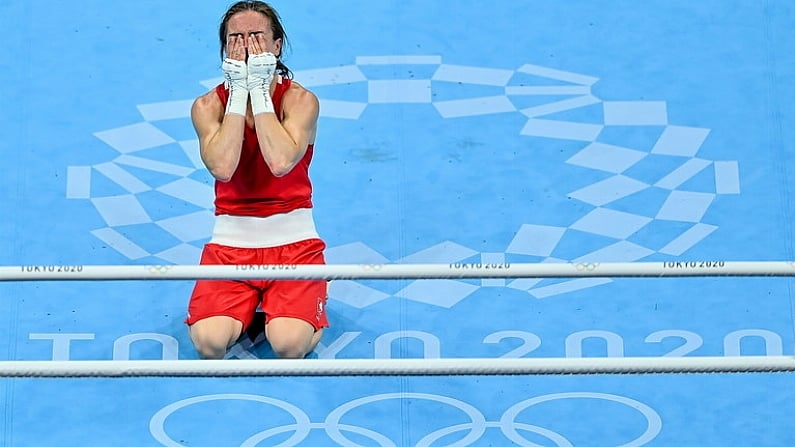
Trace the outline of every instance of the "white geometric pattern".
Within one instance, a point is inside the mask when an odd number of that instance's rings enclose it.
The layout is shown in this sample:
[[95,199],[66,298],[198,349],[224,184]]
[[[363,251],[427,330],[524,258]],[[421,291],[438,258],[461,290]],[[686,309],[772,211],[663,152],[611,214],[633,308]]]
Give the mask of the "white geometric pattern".
[[[359,56],[353,65],[297,71],[294,77],[307,88],[364,84],[368,102],[321,98],[321,117],[357,120],[371,104],[432,104],[441,119],[497,114],[519,114],[525,118],[524,126],[516,131],[518,136],[551,138],[588,143],[565,163],[609,175],[568,193],[570,198],[592,206],[566,226],[526,223],[516,230],[515,236],[503,253],[483,253],[448,240],[393,261],[396,263],[480,261],[519,255],[539,257],[538,262],[567,262],[575,260],[635,261],[656,253],[680,256],[716,230],[716,226],[701,221],[718,194],[740,194],[739,166],[735,160],[712,160],[696,157],[711,130],[671,124],[665,101],[601,101],[591,90],[599,78],[530,64],[512,70],[444,64],[441,56],[413,55]],[[92,166],[69,166],[66,189],[69,199],[90,199],[107,225],[91,233],[131,260],[153,256],[166,263],[192,264],[198,261],[199,247],[189,244],[209,237],[211,230],[212,184],[203,171],[196,140],[178,141],[158,127],[159,121],[183,119],[189,127],[189,99],[139,105],[142,122],[94,133],[120,156]],[[355,281],[336,281],[331,284],[330,296],[359,309],[395,296],[436,306],[450,307],[483,287],[501,286],[524,291],[539,299],[611,282],[607,279],[579,279],[550,283],[535,279],[519,279],[507,282],[484,281],[479,285],[461,281],[413,281],[397,293],[389,293]],[[654,126],[663,130],[652,148],[638,148],[599,141],[601,134],[611,126]],[[385,263],[391,261],[363,243],[328,248],[327,259],[332,263]],[[123,231],[123,226],[158,225],[179,241],[169,248],[153,253],[142,248],[148,244]],[[654,190],[668,192],[667,199],[654,210],[611,209],[613,203]],[[596,236],[612,240],[564,260],[552,255],[574,233],[579,237]],[[429,77],[396,75],[395,79],[368,79],[366,67],[389,66],[397,73],[408,64],[435,68]],[[656,178],[633,177],[632,170],[651,155],[681,161],[669,171],[655,171]],[[679,224],[665,231],[668,240],[655,249],[630,239],[653,223],[662,226],[668,221]],[[556,118],[554,114],[586,108],[601,103],[602,122],[586,122]],[[714,189],[693,191],[683,187],[711,165],[714,169]],[[182,214],[164,218],[154,217],[159,209],[149,209],[158,201],[186,207]],[[186,160],[161,159],[147,151],[177,145]],[[459,86],[463,94],[454,99],[434,99],[437,85]],[[142,177],[143,172],[174,177],[170,182],[154,184]],[[498,89],[487,94],[466,96],[468,86]],[[97,180],[111,181],[113,191],[95,191],[94,185]],[[520,77],[541,77],[547,81],[538,85],[514,80]],[[519,100],[532,97],[542,103],[518,109]],[[207,87],[215,86],[220,78],[200,82]]]

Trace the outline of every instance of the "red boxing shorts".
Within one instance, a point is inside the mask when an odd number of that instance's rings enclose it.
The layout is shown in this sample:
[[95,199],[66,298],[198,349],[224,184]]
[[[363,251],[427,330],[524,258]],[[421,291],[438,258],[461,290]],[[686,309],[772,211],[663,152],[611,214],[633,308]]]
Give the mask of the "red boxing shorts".
[[[242,322],[244,331],[248,328],[253,319],[258,307],[264,312],[266,325],[272,318],[283,317],[296,318],[308,322],[317,330],[329,326],[325,308],[327,297],[327,281],[323,280],[197,280],[190,299],[186,322],[189,326],[202,319],[214,316],[226,316],[234,318]],[[325,264],[323,252],[327,245],[320,239],[314,238],[275,247],[259,248],[240,248],[210,243],[206,244],[202,253],[200,265],[227,265],[232,264],[243,265],[284,264]]]

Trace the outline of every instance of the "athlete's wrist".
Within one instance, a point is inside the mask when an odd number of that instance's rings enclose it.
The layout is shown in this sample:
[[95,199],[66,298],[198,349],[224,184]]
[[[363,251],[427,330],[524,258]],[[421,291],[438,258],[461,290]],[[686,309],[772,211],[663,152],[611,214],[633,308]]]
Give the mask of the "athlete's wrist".
[[274,109],[270,94],[270,88],[275,76],[276,58],[272,53],[262,53],[258,54],[250,55],[247,62],[248,72],[247,84],[251,99],[252,111],[254,115],[265,113],[274,113]]
[[266,113],[275,113],[274,108],[269,89],[266,89],[262,87],[257,87],[249,91],[250,95],[253,115],[256,115]]
[[226,58],[222,65],[222,69],[227,86],[229,90],[229,95],[226,106],[226,114],[236,114],[245,116],[248,98],[247,77],[247,67],[245,62],[229,58]]

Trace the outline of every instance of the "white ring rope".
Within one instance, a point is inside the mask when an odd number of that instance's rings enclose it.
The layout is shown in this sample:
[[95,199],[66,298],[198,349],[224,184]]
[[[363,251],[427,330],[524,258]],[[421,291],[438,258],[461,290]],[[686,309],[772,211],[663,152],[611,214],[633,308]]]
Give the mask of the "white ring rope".
[[114,265],[33,265],[0,267],[0,281],[129,280],[185,280],[208,279],[303,279],[326,280],[383,279],[452,279],[475,278],[553,278],[576,277],[673,277],[738,276],[795,276],[795,262],[787,261],[666,261],[662,262],[635,262],[533,263],[511,264],[506,263],[398,264],[260,265],[137,265],[130,266]]
[[[168,361],[164,360],[96,361],[0,361],[0,377],[80,377],[297,376],[450,375],[510,375],[716,373],[795,372],[795,356],[744,356],[740,357],[624,358],[463,359],[398,359],[238,360]],[[347,279],[430,279],[606,277],[789,276],[795,276],[795,263],[787,261],[756,261],[752,262],[726,261],[667,261],[663,262],[605,263],[468,264],[464,263],[444,264],[230,265],[219,266],[173,265],[125,266],[101,265],[41,265],[0,267],[0,281],[91,280],[184,280],[207,279],[305,279],[324,280]]]
[[214,360],[36,361],[0,361],[0,377],[7,378],[151,377],[230,377],[275,376],[418,376],[441,375],[559,375],[707,373],[764,373],[795,372],[795,356],[760,356],[708,357],[693,357],[551,358],[490,359],[486,358],[410,359],[317,359],[283,360],[276,359]]

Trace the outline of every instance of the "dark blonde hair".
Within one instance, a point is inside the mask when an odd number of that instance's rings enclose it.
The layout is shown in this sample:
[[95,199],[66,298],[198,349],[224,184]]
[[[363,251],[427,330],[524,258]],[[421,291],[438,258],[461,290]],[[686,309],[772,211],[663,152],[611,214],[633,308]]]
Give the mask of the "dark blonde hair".
[[292,73],[288,67],[283,63],[281,59],[285,49],[288,45],[287,36],[278,14],[275,9],[265,2],[256,0],[242,0],[232,5],[224,14],[221,21],[219,31],[219,36],[221,48],[220,53],[221,59],[224,60],[228,28],[228,21],[235,14],[246,11],[254,11],[266,16],[270,21],[274,40],[282,39],[282,48],[280,53],[277,57],[277,62],[276,71],[281,75],[288,78],[292,78]]

